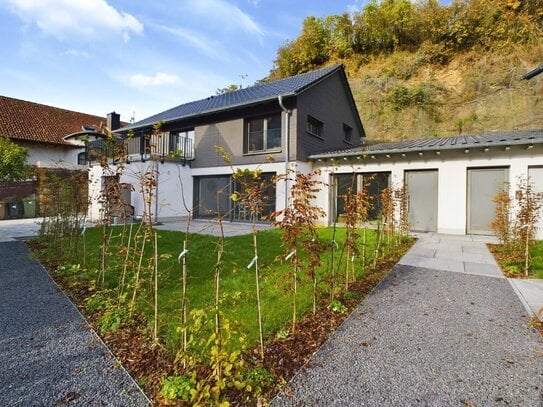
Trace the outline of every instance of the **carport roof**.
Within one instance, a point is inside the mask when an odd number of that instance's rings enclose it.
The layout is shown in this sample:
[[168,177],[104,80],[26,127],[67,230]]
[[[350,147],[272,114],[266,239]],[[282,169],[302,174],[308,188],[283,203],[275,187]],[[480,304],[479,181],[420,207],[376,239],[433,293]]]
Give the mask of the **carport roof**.
[[323,152],[310,155],[308,158],[312,160],[363,155],[379,155],[433,151],[452,150],[463,150],[475,148],[487,148],[500,146],[504,147],[516,145],[524,145],[543,144],[543,130],[524,130],[520,131],[496,132],[474,135],[467,135],[451,137],[435,138],[428,138],[394,142],[390,142],[374,144],[367,144],[362,146],[346,149]]

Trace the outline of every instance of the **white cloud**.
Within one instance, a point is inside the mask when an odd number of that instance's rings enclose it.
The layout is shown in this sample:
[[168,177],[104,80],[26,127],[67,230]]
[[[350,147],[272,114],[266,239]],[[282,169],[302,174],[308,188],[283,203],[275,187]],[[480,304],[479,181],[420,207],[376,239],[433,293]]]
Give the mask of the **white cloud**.
[[129,82],[131,86],[137,87],[158,86],[165,85],[169,85],[176,84],[180,82],[180,78],[176,75],[162,72],[158,72],[153,75],[147,75],[139,73],[133,75],[129,78]]
[[224,61],[229,61],[231,59],[224,50],[224,46],[218,42],[209,38],[201,33],[194,32],[190,30],[178,27],[170,27],[163,25],[154,24],[151,26],[168,33],[182,40],[184,45],[188,45],[197,51],[213,59]]
[[245,32],[256,36],[261,40],[264,35],[264,31],[255,20],[245,13],[239,8],[231,4],[224,0],[189,0],[188,4],[190,12],[200,16],[207,23],[211,22],[220,27],[245,31]]
[[144,25],[132,15],[115,9],[104,0],[8,0],[16,14],[26,21],[35,23],[44,33],[52,35],[60,40],[68,39],[74,36],[94,40],[107,37],[112,34],[120,34],[126,42],[131,34],[142,34]]
[[65,55],[75,57],[83,58],[87,59],[90,58],[90,54],[88,52],[81,50],[74,49],[70,49],[62,53]]

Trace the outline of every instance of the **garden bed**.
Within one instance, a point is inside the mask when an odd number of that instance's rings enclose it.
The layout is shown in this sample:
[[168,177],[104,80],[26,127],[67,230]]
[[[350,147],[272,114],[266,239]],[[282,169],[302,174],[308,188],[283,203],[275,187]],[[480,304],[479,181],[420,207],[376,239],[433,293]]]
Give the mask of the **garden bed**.
[[[161,394],[165,377],[184,374],[178,357],[182,340],[180,329],[181,318],[180,314],[182,274],[178,257],[186,237],[190,243],[188,261],[189,277],[187,288],[188,308],[213,313],[213,282],[218,238],[200,235],[187,236],[180,232],[157,231],[158,251],[158,309],[157,332],[153,333],[153,274],[148,267],[143,269],[138,285],[135,310],[129,318],[126,301],[133,295],[134,283],[127,283],[123,295],[118,288],[126,259],[133,257],[137,264],[139,258],[126,249],[129,233],[127,226],[87,229],[79,253],[71,262],[55,257],[43,242],[33,244],[34,251],[48,268],[52,275],[92,324],[120,361],[155,401],[170,405],[183,405],[182,401],[167,401]],[[388,272],[412,242],[403,238],[383,239],[381,248],[377,250],[377,232],[366,231],[365,261],[353,257],[357,277],[347,290],[339,290],[332,305],[329,296],[332,259],[330,250],[323,254],[318,272],[318,311],[312,314],[312,285],[309,277],[300,272],[297,296],[298,322],[293,333],[290,325],[292,293],[288,280],[290,264],[282,258],[280,233],[277,229],[258,233],[263,325],[265,342],[263,363],[259,357],[254,273],[246,267],[253,256],[252,235],[225,238],[221,278],[221,318],[230,321],[227,334],[233,338],[224,345],[231,357],[238,349],[243,351],[240,361],[253,379],[243,381],[241,390],[231,387],[224,389],[230,402],[236,404],[254,404],[257,398],[268,398],[295,374],[364,297]],[[328,247],[336,246],[334,269],[339,286],[344,284],[345,256],[342,243],[345,238],[345,229],[319,228],[319,236]],[[193,369],[199,378],[210,374],[208,367],[196,364]],[[153,255],[150,247],[141,250],[147,266]],[[205,327],[194,335],[212,338],[212,329]],[[200,345],[195,340],[192,350],[197,353]],[[242,348],[235,345],[241,337],[245,344]],[[106,239],[108,243],[106,254],[103,249]],[[131,238],[137,240],[135,229]],[[100,267],[106,271],[100,276]],[[106,268],[100,264],[107,261]]]
[[509,278],[528,278],[543,279],[543,241],[536,241],[530,249],[530,263],[528,277],[524,271],[524,264],[525,258],[521,248],[516,248],[510,245],[496,244],[489,244],[487,245],[504,274]]

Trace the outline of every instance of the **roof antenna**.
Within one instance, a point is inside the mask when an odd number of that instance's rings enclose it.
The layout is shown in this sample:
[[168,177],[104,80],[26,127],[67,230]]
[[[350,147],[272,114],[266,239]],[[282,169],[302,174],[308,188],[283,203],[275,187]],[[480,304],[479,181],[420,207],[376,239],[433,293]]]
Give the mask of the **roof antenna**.
[[130,119],[130,124],[134,124],[135,122],[135,111],[133,111],[133,113]]

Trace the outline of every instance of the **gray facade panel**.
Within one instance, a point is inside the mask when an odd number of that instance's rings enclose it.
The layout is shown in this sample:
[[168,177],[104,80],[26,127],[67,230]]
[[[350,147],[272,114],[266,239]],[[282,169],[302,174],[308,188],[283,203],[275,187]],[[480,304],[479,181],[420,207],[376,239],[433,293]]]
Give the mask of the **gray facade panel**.
[[[257,111],[252,111],[245,117],[239,117],[229,120],[225,120],[217,123],[195,126],[195,158],[192,164],[192,168],[201,168],[227,165],[217,152],[215,146],[219,146],[223,147],[226,153],[231,157],[232,165],[241,165],[258,164],[268,162],[268,158],[272,157],[275,162],[284,162],[285,153],[283,148],[284,144],[284,138],[285,114],[280,111],[278,103],[275,109],[268,108]],[[246,134],[246,119],[250,117],[259,117],[275,113],[279,114],[281,112],[281,129],[282,136],[281,145],[281,149],[272,152],[254,153],[245,154],[243,150],[244,142],[244,138]],[[296,155],[296,109],[293,109],[290,119],[290,156],[292,160]]]
[[[350,95],[346,88],[338,72],[301,94],[298,98],[297,127],[297,160],[306,161],[309,154],[337,149],[343,149],[360,145],[362,136],[357,125],[357,113],[354,106],[350,102]],[[308,114],[323,123],[323,135],[322,139],[308,133],[306,129]],[[352,142],[348,143],[344,141],[344,123],[352,128]]]

